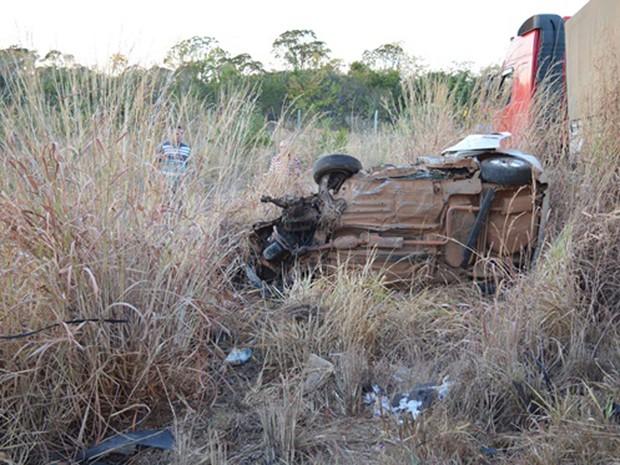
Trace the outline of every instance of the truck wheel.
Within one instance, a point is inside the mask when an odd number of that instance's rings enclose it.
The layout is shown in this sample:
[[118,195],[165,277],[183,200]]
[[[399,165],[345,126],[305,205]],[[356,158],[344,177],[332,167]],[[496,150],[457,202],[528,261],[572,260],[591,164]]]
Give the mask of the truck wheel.
[[495,156],[482,160],[480,164],[480,176],[483,181],[503,185],[526,185],[531,183],[532,175],[531,167],[526,161],[516,158],[508,156]]
[[[362,165],[360,161],[354,157],[344,154],[332,154],[321,157],[314,163],[313,170],[313,177],[316,183],[320,184],[322,179],[325,175],[329,175],[342,181],[356,173],[362,169]],[[330,179],[330,188],[334,188]]]

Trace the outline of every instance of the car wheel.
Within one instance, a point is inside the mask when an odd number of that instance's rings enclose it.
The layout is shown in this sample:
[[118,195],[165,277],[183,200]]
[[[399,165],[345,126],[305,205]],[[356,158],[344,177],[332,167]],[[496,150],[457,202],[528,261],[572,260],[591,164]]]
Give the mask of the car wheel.
[[482,160],[480,166],[480,173],[482,181],[503,185],[525,185],[531,183],[532,176],[532,172],[530,164],[523,160],[508,156],[493,156]]
[[313,167],[313,177],[316,183],[320,184],[323,177],[327,175],[334,178],[334,181],[330,180],[328,184],[330,188],[337,188],[335,185],[341,183],[345,179],[353,175],[362,169],[362,165],[359,160],[352,156],[344,154],[332,154],[321,157],[317,160]]

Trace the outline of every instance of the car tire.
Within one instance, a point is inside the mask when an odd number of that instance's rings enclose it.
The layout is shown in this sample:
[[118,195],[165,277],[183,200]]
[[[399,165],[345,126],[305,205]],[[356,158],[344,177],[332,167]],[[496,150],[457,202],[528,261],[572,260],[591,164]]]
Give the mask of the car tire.
[[344,154],[333,154],[329,155],[326,155],[318,159],[314,164],[312,173],[314,179],[317,184],[321,184],[321,179],[326,175],[336,174],[345,179],[353,175],[362,169],[362,164],[358,159],[352,156]]
[[507,156],[494,156],[483,160],[480,162],[480,176],[483,181],[496,184],[505,185],[526,185],[531,183],[532,177],[532,170],[529,163],[518,158]]

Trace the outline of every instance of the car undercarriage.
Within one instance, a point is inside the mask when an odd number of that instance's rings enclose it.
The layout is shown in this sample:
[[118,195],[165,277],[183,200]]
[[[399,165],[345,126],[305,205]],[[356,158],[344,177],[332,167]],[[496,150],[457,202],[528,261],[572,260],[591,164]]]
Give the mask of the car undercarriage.
[[503,274],[521,270],[531,265],[541,244],[548,203],[546,195],[547,184],[540,164],[535,157],[515,151],[505,151],[495,147],[461,146],[436,157],[420,157],[414,164],[401,166],[385,165],[365,171],[357,159],[348,155],[334,154],[322,157],[314,164],[313,175],[319,191],[307,197],[286,196],[279,198],[263,197],[262,201],[274,204],[281,208],[281,216],[254,225],[250,236],[252,273],[262,282],[282,281],[296,267],[319,272],[338,266],[370,268],[384,273],[390,282],[404,284],[420,279],[447,282],[463,279],[487,281]]

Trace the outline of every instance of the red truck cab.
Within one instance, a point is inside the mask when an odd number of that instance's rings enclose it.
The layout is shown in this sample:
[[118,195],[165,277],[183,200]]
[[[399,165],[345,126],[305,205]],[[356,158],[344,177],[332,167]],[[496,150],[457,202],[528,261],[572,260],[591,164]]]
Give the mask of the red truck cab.
[[567,18],[563,18],[557,15],[547,14],[533,16],[523,23],[518,31],[517,36],[513,38],[499,77],[499,88],[502,96],[506,97],[506,103],[495,123],[497,130],[513,133],[513,144],[529,126],[532,115],[532,108],[536,91],[544,81],[550,92],[563,94],[565,86],[565,40],[564,23]]

